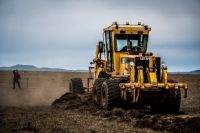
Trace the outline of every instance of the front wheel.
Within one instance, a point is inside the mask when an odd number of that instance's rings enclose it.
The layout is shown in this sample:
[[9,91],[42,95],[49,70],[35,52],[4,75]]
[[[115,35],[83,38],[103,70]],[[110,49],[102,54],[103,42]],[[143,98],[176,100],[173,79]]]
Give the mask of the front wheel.
[[101,89],[102,85],[105,80],[104,78],[99,78],[95,80],[94,85],[92,91],[93,96],[92,94],[92,100],[98,105],[100,105]]
[[116,106],[120,103],[121,96],[121,92],[119,86],[119,82],[115,80],[111,80],[109,79],[105,81],[104,81],[102,85],[101,92],[101,104],[102,108],[106,109],[110,109],[109,110]]
[[162,95],[163,95],[163,97],[155,102],[151,103],[151,108],[152,112],[161,113],[178,113],[180,109],[181,99],[181,93],[180,89],[176,90],[174,89],[170,90],[165,90]]
[[167,94],[167,96],[165,102],[164,101],[165,110],[170,113],[178,113],[180,109],[181,99],[181,93],[180,89],[176,90],[170,90]]

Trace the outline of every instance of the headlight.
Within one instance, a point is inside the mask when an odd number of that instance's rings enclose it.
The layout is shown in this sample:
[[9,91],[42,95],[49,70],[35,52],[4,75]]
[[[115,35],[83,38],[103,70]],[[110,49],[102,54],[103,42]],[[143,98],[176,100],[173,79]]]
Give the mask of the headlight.
[[132,67],[134,66],[134,62],[131,61],[130,64],[131,68]]
[[165,67],[165,62],[163,60],[161,63],[162,68],[163,67]]

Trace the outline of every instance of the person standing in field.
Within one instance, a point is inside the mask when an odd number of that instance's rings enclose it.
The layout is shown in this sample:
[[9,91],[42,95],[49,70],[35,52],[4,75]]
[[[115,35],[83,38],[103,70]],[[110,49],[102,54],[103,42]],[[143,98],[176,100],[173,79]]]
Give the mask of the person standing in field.
[[15,83],[17,83],[19,88],[21,88],[20,82],[18,81],[22,78],[21,77],[18,71],[18,70],[13,70],[13,89],[15,89]]

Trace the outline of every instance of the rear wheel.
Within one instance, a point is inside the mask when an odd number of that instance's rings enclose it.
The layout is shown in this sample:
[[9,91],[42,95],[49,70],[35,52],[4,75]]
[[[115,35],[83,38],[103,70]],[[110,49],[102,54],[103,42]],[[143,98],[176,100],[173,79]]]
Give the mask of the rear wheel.
[[81,78],[74,78],[70,79],[69,87],[69,91],[73,93],[77,93],[80,94],[84,93],[84,89],[83,85],[82,80]]
[[92,98],[94,102],[98,105],[100,105],[101,90],[102,85],[105,80],[104,78],[99,78],[95,80],[92,92],[93,93]]
[[121,99],[121,92],[119,86],[119,82],[115,80],[111,80],[107,79],[109,80],[104,81],[102,85],[101,92],[101,106],[105,109],[111,109],[119,104]]

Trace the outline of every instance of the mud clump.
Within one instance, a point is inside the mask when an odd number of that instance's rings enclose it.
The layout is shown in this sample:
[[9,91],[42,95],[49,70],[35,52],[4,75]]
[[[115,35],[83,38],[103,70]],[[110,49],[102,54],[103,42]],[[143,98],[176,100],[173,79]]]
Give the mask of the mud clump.
[[161,131],[165,131],[163,130],[169,131],[175,133],[179,132],[182,133],[186,133],[190,132],[195,133],[199,133],[200,129],[200,117],[185,118],[177,117],[168,118],[165,116],[161,116],[155,115],[157,116],[147,116],[142,118],[144,119],[138,119],[136,122],[136,126],[142,128],[150,128],[154,130]]
[[134,119],[142,118],[146,115],[140,112],[140,111],[135,109],[125,110],[121,108],[113,108],[111,111],[111,116],[110,114],[111,120],[114,116],[114,118],[117,117],[121,119],[121,121],[128,122],[130,122]]
[[145,115],[142,119],[138,119],[136,122],[136,126],[142,128],[152,128],[154,130],[162,131],[166,129],[162,127],[164,126],[163,125],[162,122],[158,116],[153,117],[149,115],[146,116]]
[[62,109],[74,109],[79,107],[82,106],[82,102],[80,98],[79,96],[78,98],[78,95],[71,93],[65,93],[65,94],[60,97],[60,98],[55,100],[52,104],[53,107],[56,107]]
[[55,100],[52,104],[53,109],[54,108],[57,108],[65,110],[71,110],[82,111],[86,111],[93,112],[98,110],[97,104],[96,106],[95,104],[91,102],[92,97],[91,94],[81,94],[81,95],[73,93],[68,93],[68,92],[66,93],[59,98]]
[[141,111],[134,109],[130,109],[132,110],[129,110],[125,113],[129,116],[135,118],[142,118],[146,115],[144,113],[140,112]]
[[139,112],[141,111],[135,110],[137,109],[126,110],[122,108],[118,108],[116,107],[111,110],[106,110],[100,109],[97,111],[93,113],[93,115],[98,116],[105,117],[103,118],[108,118],[108,120],[116,120],[122,122],[130,122],[134,120],[139,118],[143,118],[145,115],[146,114]]
[[112,111],[112,115],[119,117],[121,117],[121,118],[125,116],[126,115],[124,110],[120,108],[114,108]]

